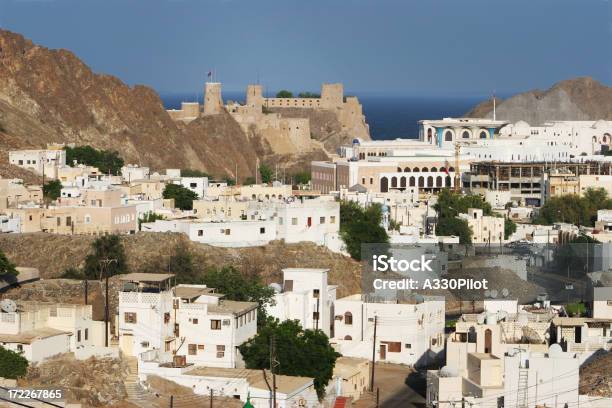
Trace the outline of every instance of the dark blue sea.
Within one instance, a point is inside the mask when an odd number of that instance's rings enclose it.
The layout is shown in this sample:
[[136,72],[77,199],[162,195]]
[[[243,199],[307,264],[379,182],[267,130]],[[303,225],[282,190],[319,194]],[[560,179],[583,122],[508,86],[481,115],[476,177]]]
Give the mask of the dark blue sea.
[[[376,140],[402,138],[416,138],[418,134],[418,128],[417,121],[425,119],[440,119],[444,117],[457,117],[463,115],[473,107],[487,98],[486,96],[476,97],[441,97],[391,96],[357,95],[363,107],[370,130],[372,138]],[[195,101],[197,96],[193,95],[161,95],[166,108],[179,108],[181,101]],[[224,101],[230,100],[243,101],[244,93],[223,92]],[[202,104],[202,96],[200,95],[199,100]]]

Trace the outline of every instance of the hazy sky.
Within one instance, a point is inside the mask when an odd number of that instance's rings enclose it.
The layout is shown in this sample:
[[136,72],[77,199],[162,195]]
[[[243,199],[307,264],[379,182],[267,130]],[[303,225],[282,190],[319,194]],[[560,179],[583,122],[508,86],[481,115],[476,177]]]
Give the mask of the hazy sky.
[[484,95],[494,90],[503,93],[546,87],[561,79],[589,75],[612,86],[612,2],[604,0],[73,0],[0,0],[0,26],[20,33],[46,47],[70,49],[96,71],[113,74],[130,84],[147,84],[162,93],[199,92],[208,70],[214,69],[225,90],[241,90],[258,79],[269,89],[318,90],[321,82],[342,81],[349,92],[418,95]]

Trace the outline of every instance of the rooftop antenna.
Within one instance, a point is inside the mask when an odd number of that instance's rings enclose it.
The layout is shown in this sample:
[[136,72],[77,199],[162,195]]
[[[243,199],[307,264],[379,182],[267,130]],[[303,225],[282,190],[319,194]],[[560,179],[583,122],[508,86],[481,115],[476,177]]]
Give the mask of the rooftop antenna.
[[495,122],[496,118],[496,104],[495,89],[493,92],[493,119]]

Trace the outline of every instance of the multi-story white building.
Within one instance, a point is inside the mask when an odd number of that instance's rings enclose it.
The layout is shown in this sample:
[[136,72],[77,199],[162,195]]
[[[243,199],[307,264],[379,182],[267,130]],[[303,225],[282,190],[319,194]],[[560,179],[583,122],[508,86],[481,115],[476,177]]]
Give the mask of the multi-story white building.
[[69,352],[73,352],[78,356],[82,354],[94,355],[102,350],[101,348],[104,344],[104,322],[92,320],[92,305],[62,304],[25,301],[16,302],[16,311],[0,311],[0,344],[5,348],[20,353],[31,362],[39,362],[58,354]]
[[121,172],[122,179],[124,182],[131,183],[132,181],[149,179],[150,171],[149,167],[142,167],[138,165],[134,164],[129,164],[122,167]]
[[257,302],[238,302],[226,300],[212,289],[202,285],[186,285],[170,286],[175,275],[165,274],[153,274],[133,273],[121,276],[124,286],[119,295],[118,335],[120,348],[126,355],[137,356],[141,359],[150,359],[150,354],[154,353],[159,363],[172,362],[175,356],[184,356],[186,364],[233,368],[243,365],[238,349],[240,345],[256,334],[257,326]]
[[49,178],[58,178],[58,168],[66,165],[66,153],[64,149],[64,145],[59,145],[49,144],[46,149],[17,150],[9,152],[9,163],[34,172]]
[[334,310],[335,317],[333,342],[337,343],[337,350],[345,356],[367,358],[371,358],[372,353],[375,323],[376,331],[375,360],[379,361],[417,366],[426,365],[435,360],[444,347],[445,303],[444,298],[436,296],[414,297],[414,301],[409,303],[377,303],[364,301],[361,294],[357,294],[336,300]]
[[198,198],[202,198],[206,195],[206,191],[208,187],[209,183],[208,177],[180,177],[180,185],[188,189],[197,194]]
[[328,284],[328,269],[294,268],[285,268],[283,272],[283,286],[276,284],[270,285],[276,290],[273,305],[266,305],[267,314],[282,321],[287,320],[298,320],[304,329],[319,329],[329,336],[333,336],[333,313],[337,286]]

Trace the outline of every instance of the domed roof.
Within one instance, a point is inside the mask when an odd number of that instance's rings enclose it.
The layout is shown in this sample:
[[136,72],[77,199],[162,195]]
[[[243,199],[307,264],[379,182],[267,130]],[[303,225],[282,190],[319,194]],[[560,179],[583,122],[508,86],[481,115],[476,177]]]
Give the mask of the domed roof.
[[525,122],[527,121],[519,120],[513,125],[516,127],[530,127],[529,123]]

